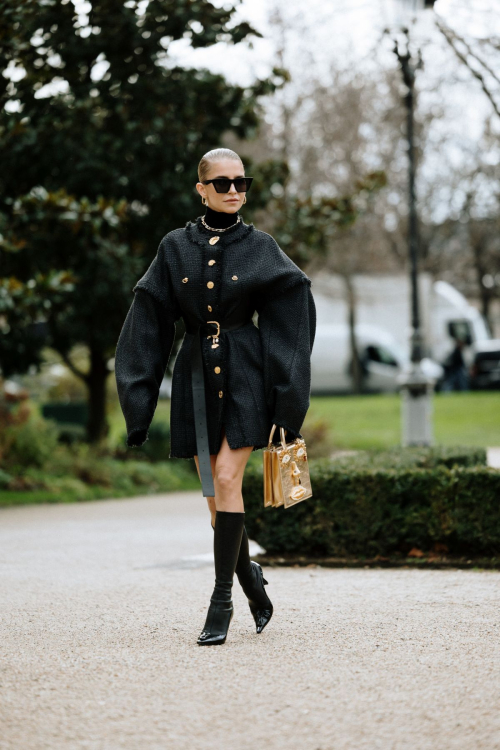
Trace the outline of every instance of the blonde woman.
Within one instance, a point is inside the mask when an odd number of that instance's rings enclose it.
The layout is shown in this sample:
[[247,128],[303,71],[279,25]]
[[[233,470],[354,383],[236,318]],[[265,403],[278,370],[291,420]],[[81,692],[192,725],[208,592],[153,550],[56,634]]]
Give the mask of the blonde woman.
[[308,277],[280,248],[272,236],[245,222],[239,212],[246,201],[253,177],[246,177],[242,159],[231,149],[219,148],[206,153],[199,163],[196,187],[205,208],[204,214],[165,235],[149,268],[133,288],[134,297],[117,342],[115,368],[118,392],[127,427],[127,446],[141,446],[146,441],[174,341],[176,321],[183,319],[186,331],[174,365],[170,410],[171,449],[169,457],[194,458],[214,528],[215,584],[204,626],[196,642],[200,645],[224,644],[233,615],[232,588],[235,572],[248,601],[259,634],[274,614],[261,566],[250,558],[242,486],[243,474],[251,451],[267,446],[272,424],[287,429],[287,440],[302,437],[300,429],[309,406],[310,386],[310,360],[316,328],[316,311]]

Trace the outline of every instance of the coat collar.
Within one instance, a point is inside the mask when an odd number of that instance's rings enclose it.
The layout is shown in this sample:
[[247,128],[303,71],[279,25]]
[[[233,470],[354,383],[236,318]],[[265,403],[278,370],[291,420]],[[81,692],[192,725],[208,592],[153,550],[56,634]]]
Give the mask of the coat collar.
[[243,220],[223,232],[214,232],[206,229],[201,222],[202,217],[198,216],[195,221],[187,221],[185,228],[188,238],[205,248],[209,247],[208,240],[215,235],[221,237],[217,244],[218,247],[224,247],[234,241],[244,239],[253,232],[255,228],[253,223],[247,224]]

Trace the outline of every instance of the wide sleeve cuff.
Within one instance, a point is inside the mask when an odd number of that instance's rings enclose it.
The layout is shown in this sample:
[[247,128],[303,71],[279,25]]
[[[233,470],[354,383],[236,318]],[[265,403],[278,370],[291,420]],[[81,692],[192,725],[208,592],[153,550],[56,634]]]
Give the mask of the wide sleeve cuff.
[[263,352],[263,363],[267,405],[272,416],[272,422],[288,429],[287,438],[302,437],[300,430],[310,403],[311,367],[311,358],[316,328],[316,310],[309,279],[305,276],[302,281],[286,289],[275,297],[266,299],[258,308],[258,323]]
[[156,409],[160,388],[169,360],[175,337],[175,329],[174,313],[143,288],[138,287],[121,331],[115,352],[115,375],[119,400],[126,423],[128,446],[141,446],[147,439],[148,431]]

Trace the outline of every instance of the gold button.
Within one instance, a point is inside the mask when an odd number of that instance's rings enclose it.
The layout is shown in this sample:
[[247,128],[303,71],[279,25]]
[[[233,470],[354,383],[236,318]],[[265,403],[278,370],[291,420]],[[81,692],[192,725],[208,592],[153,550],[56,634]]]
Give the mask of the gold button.
[[187,283],[188,281],[188,277],[186,277],[182,279],[183,284],[184,283]]
[[221,372],[221,368],[218,366],[217,365],[214,369],[215,373],[218,374]]
[[212,288],[214,287],[214,283],[213,281],[209,281],[208,283],[207,281],[207,287],[211,289]]
[[207,305],[209,311],[212,311],[212,309],[211,305]]
[[223,395],[223,391],[221,389],[219,392],[219,396],[221,399]]
[[235,275],[233,275],[232,278],[232,280],[236,280],[239,278]]
[[217,262],[213,259],[212,259],[208,261],[208,265],[211,266],[215,264]]
[[216,244],[218,242],[220,238],[219,236],[215,236],[215,237],[210,238],[209,243],[212,245]]

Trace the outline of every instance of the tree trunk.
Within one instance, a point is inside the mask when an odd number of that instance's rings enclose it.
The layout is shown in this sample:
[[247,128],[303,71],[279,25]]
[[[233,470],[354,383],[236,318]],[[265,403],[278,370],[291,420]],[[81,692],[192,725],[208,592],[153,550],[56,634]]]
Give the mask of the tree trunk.
[[492,296],[491,290],[486,287],[483,282],[483,278],[488,271],[488,266],[485,260],[485,255],[486,243],[483,237],[470,238],[471,243],[477,282],[481,304],[481,312],[486,321],[490,332],[492,331],[491,309],[490,305]]
[[343,279],[346,287],[346,295],[348,310],[348,320],[352,367],[351,371],[353,390],[354,394],[360,394],[362,390],[363,375],[358,351],[355,331],[356,319],[356,300],[352,278],[348,275],[343,275]]
[[106,360],[101,350],[90,346],[90,371],[86,380],[89,396],[89,416],[87,426],[87,438],[90,443],[96,443],[105,438],[109,432],[109,427],[106,417],[106,388],[107,378],[110,373],[107,367]]

